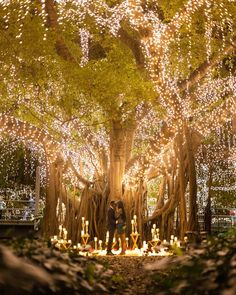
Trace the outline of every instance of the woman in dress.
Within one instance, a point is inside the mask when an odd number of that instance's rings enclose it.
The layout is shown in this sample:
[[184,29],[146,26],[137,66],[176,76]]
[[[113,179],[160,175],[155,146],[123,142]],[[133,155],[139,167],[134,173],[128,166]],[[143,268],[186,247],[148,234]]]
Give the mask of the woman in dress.
[[121,251],[120,255],[125,255],[126,249],[126,238],[125,234],[126,224],[126,216],[124,208],[124,205],[122,201],[118,201],[117,204],[116,210],[117,228],[117,234],[119,239],[120,237],[121,245]]

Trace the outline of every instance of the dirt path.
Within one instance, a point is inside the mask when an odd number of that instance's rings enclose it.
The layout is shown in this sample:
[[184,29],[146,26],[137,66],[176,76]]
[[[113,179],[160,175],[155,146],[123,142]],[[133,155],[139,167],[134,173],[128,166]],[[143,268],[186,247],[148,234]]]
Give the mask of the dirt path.
[[[146,270],[144,269],[144,265],[156,261],[162,258],[156,257],[146,257],[114,256],[104,256],[97,259],[106,264],[114,271],[114,291],[112,294],[132,295],[141,294],[150,294],[151,282]],[[115,286],[117,282],[117,286]]]

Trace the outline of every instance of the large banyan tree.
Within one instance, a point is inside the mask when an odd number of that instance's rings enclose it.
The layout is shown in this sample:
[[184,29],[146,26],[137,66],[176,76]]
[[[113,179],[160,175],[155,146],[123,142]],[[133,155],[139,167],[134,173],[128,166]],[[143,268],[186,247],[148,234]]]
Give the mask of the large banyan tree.
[[[91,234],[103,238],[105,233],[107,205],[111,199],[123,199],[128,213],[128,224],[134,213],[138,216],[139,232],[143,233],[144,229],[151,221],[159,223],[162,237],[168,237],[174,231],[174,221],[178,220],[176,230],[181,237],[188,231],[198,231],[196,158],[198,149],[216,128],[235,118],[236,103],[235,98],[235,4],[233,0],[215,1],[208,0],[170,1],[133,0],[119,1],[86,0],[82,1],[16,1],[1,1],[0,7],[1,23],[1,78],[0,86],[1,100],[0,105],[2,114],[20,119],[49,134],[55,144],[52,157],[46,152],[48,159],[48,189],[45,222],[45,234],[53,234],[56,230],[59,222],[64,222],[74,240],[78,240],[81,217],[85,216],[91,223]],[[147,216],[147,185],[150,179],[160,179],[156,208],[152,216]],[[66,205],[66,217],[61,220],[62,204]],[[57,203],[59,207],[56,215]]]

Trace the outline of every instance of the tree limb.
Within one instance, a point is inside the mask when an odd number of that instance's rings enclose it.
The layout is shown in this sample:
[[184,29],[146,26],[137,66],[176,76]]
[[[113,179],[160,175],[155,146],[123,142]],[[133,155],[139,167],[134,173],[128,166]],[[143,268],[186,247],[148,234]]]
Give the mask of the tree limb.
[[201,64],[197,69],[193,71],[189,78],[178,83],[179,90],[182,91],[186,90],[188,88],[192,87],[197,83],[203,78],[204,78],[209,71],[211,69],[221,61],[224,56],[231,53],[235,50],[236,42],[236,37],[234,37],[231,43],[229,43],[226,47],[223,52],[218,52],[212,55],[212,56],[209,61],[206,61]]

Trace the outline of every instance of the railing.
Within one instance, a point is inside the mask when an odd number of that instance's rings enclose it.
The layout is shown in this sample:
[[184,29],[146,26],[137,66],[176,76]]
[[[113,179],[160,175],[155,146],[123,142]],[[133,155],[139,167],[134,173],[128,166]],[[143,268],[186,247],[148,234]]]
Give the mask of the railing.
[[19,226],[28,225],[32,225],[36,231],[37,230],[38,230],[41,218],[42,218],[42,214],[41,210],[36,210],[36,205],[37,205],[34,199],[22,200],[14,200],[10,199],[6,200],[6,198],[4,201],[0,201],[0,226],[8,226],[15,225]]
[[[211,217],[211,229],[213,232],[217,232],[226,230],[236,225],[236,210],[234,209],[215,209],[212,214]],[[198,217],[198,219],[200,230],[204,230],[204,214],[199,214]]]

